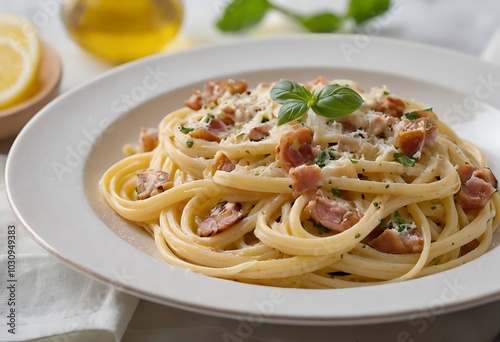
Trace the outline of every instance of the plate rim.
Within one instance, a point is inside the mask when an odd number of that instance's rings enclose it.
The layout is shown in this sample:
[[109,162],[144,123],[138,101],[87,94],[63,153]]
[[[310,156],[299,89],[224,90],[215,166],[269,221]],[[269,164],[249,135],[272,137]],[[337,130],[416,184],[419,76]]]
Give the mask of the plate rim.
[[[76,270],[131,294],[159,303],[165,304],[180,308],[228,318],[240,317],[244,318],[255,313],[255,308],[241,308],[236,309],[208,306],[174,299],[156,296],[149,291],[142,290],[124,281],[99,273],[88,267],[59,252],[26,221],[15,202],[17,194],[11,193],[15,186],[11,183],[15,170],[15,164],[19,162],[16,151],[22,148],[22,142],[28,139],[27,133],[50,113],[53,107],[72,97],[95,84],[126,73],[132,68],[157,61],[171,59],[177,56],[185,56],[217,49],[227,49],[253,45],[255,46],[264,45],[274,42],[299,42],[315,40],[322,42],[332,41],[348,43],[354,41],[356,35],[330,35],[324,36],[299,34],[275,37],[249,39],[241,42],[227,42],[206,46],[198,47],[190,50],[152,56],[114,68],[62,94],[37,114],[26,126],[15,141],[7,158],[6,171],[6,190],[9,201],[18,220],[31,237],[52,254],[59,258]],[[365,315],[361,317],[339,316],[319,317],[312,315],[302,316],[296,312],[294,314],[272,313],[264,317],[265,321],[276,323],[313,325],[326,325],[353,324],[396,321],[408,318],[414,310],[401,310],[387,314]],[[476,65],[481,65],[486,69],[493,69],[500,74],[494,65],[480,60],[474,57],[455,51],[419,43],[415,43],[388,38],[371,37],[373,44],[386,45],[428,51],[434,51],[438,54],[442,54],[465,60]],[[500,287],[495,291],[491,291],[486,295],[452,303],[446,304],[446,313],[482,304],[500,298]],[[208,283],[215,283],[227,280],[211,279]],[[298,289],[285,289],[284,292],[293,293]],[[443,280],[439,274],[432,279]],[[427,279],[434,276],[429,276],[415,280]],[[376,285],[388,287],[390,291],[391,285]],[[326,291],[324,290],[301,290],[305,291]]]

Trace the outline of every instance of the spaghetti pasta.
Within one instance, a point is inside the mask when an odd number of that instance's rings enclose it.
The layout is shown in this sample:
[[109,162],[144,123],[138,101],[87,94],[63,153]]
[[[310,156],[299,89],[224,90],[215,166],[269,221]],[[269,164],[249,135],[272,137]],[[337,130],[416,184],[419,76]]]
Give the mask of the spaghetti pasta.
[[349,80],[328,81],[321,77],[303,85],[313,93],[328,84],[340,84],[356,91],[363,99],[363,105],[351,114],[333,119],[317,115],[310,110],[301,119],[277,125],[278,113],[281,105],[272,100],[269,92],[276,83],[263,83],[250,90],[244,81],[217,81],[207,83],[203,91],[196,91],[183,108],[165,116],[156,132],[143,129],[138,151],[112,165],[102,177],[98,187],[108,204],[121,216],[142,226],[154,237],[158,249],[167,262],[205,275],[254,284],[288,287],[319,288],[340,288],[407,280],[447,270],[479,257],[490,248],[493,233],[500,225],[500,197],[497,190],[498,184],[480,150],[472,144],[461,139],[430,110],[413,100],[400,98],[383,86],[364,93],[356,83]]

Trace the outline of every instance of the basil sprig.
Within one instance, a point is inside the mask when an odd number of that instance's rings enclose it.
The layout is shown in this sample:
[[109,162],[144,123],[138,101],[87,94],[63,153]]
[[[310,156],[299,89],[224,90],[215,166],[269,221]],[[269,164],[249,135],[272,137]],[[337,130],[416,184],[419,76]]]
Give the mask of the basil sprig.
[[350,114],[360,108],[363,102],[361,96],[349,87],[335,84],[326,85],[321,89],[312,93],[300,84],[287,80],[277,82],[270,91],[271,98],[282,106],[279,111],[278,116],[278,126],[300,118],[311,108],[316,114],[332,119],[344,116]]
[[310,32],[325,33],[339,31],[342,27],[344,22],[348,20],[353,20],[358,24],[362,24],[374,17],[378,16],[389,10],[391,1],[389,0],[350,0],[347,9],[345,13],[336,13],[327,11],[323,11],[311,14],[301,13],[292,10],[287,7],[280,6],[270,0],[230,0],[225,2],[227,4],[223,10],[222,14],[217,20],[216,25],[219,29],[225,32],[234,32],[252,28],[256,26],[261,22],[269,12],[274,11],[279,12],[289,19],[297,22]]

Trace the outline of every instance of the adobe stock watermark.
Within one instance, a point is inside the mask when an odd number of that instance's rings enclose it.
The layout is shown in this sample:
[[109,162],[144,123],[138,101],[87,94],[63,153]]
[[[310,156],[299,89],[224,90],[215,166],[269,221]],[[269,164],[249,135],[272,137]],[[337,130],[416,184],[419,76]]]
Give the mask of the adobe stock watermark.
[[[102,140],[102,134],[112,132],[115,125],[108,116],[103,116],[93,128],[87,129],[82,129],[81,133],[82,137],[75,145],[66,145],[65,148],[64,160],[54,161],[51,162],[51,167],[59,182],[62,182],[65,174],[70,173],[82,163],[84,159],[90,152],[93,146],[99,144]],[[145,67],[145,73],[140,82],[129,90],[128,92],[122,93],[110,103],[110,111],[114,114],[120,114],[125,113],[140,103],[144,101],[151,92],[156,89],[169,77],[170,73],[166,71],[161,70],[160,65],[156,65],[154,69],[150,66]]]
[[382,29],[388,26],[392,22],[394,17],[400,13],[404,8],[404,4],[413,1],[411,0],[401,0],[397,1],[394,1],[388,11],[372,19],[366,24],[360,27],[361,33],[355,34],[353,37],[352,43],[343,42],[338,45],[345,59],[349,63],[353,62],[353,57],[360,54],[363,50],[369,46],[372,40],[371,36],[377,36],[381,34]]
[[[60,7],[65,0],[39,0],[37,4],[40,9],[35,12],[28,21],[36,27],[36,29],[41,29],[47,26],[53,18],[58,17]],[[8,40],[10,44],[18,47],[22,45],[16,32],[12,30],[8,32]],[[25,22],[21,22],[22,28],[24,33],[27,34],[27,38],[30,39],[37,35],[37,32],[32,30],[27,27],[29,23]],[[25,48],[21,47],[23,49]]]
[[446,278],[443,282],[444,287],[441,290],[438,297],[433,300],[429,303],[427,308],[415,313],[409,317],[408,323],[413,328],[399,332],[396,339],[399,342],[412,342],[415,340],[411,337],[417,334],[422,334],[428,329],[429,325],[437,319],[437,316],[444,313],[446,305],[454,301],[464,293],[467,289],[467,287],[461,284],[457,278],[455,278],[451,281]]
[[253,300],[252,303],[257,312],[253,314],[250,314],[243,319],[238,320],[238,324],[234,332],[235,333],[225,332],[222,337],[224,342],[243,342],[254,334],[256,328],[262,325],[266,316],[272,315],[275,311],[276,307],[284,303],[286,299],[282,290],[278,288],[273,288],[269,294],[269,298],[261,300]]
[[67,0],[39,0],[38,3],[40,10],[33,14],[31,22],[38,28],[44,28],[49,24],[52,19],[56,18],[59,14],[60,8]]
[[478,76],[478,82],[475,87],[473,93],[465,97],[462,102],[452,104],[450,108],[440,113],[440,118],[447,123],[452,125],[459,124],[472,120],[480,107],[481,101],[484,101],[490,98],[500,86],[500,80],[494,80],[492,74],[485,76]]

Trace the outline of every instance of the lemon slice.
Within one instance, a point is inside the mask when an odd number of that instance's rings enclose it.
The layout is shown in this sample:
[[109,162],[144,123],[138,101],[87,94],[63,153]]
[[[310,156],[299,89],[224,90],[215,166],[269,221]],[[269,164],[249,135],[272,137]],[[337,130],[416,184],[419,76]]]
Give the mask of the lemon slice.
[[0,109],[9,107],[25,99],[31,95],[36,84],[36,78],[41,58],[41,45],[36,28],[26,19],[20,16],[9,14],[0,14]]

